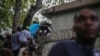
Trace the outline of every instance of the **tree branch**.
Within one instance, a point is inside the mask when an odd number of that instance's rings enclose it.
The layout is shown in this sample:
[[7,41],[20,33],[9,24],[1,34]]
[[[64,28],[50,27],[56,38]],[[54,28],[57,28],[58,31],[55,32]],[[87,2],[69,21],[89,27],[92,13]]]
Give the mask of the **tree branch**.
[[40,9],[42,8],[42,0],[36,0],[36,4],[35,5],[31,5],[31,7],[24,21],[23,25],[23,29],[26,29],[27,26],[29,26],[35,13]]

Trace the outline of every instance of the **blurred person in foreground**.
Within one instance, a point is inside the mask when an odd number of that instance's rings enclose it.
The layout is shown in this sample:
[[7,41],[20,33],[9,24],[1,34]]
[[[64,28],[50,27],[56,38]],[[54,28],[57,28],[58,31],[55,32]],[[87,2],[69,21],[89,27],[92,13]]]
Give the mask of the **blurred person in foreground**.
[[97,14],[94,10],[87,8],[83,8],[83,9],[79,11],[79,12],[75,14],[74,21],[73,30],[74,30],[76,34],[76,38],[75,41],[67,40],[60,41],[59,43],[58,43],[53,47],[48,55],[49,56],[100,56],[100,52],[97,50],[96,50],[95,46],[95,42],[99,35],[99,25],[100,21],[99,23],[99,18]]

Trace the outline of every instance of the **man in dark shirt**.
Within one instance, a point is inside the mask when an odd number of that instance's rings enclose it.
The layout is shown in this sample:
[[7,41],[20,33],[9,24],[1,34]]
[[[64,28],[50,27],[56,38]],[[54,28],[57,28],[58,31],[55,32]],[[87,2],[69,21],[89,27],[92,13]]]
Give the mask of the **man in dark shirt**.
[[85,8],[79,11],[79,12],[75,14],[74,21],[73,30],[75,31],[76,35],[76,40],[74,41],[69,40],[65,40],[61,41],[58,43],[53,47],[48,55],[49,56],[100,56],[99,50],[98,52],[95,48],[95,42],[97,38],[99,35],[99,18],[97,14],[94,10],[87,8]]

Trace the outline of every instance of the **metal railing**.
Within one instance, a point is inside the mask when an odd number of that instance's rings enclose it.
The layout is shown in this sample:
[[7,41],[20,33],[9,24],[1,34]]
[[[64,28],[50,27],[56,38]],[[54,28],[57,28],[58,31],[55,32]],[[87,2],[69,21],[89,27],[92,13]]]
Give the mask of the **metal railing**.
[[61,30],[55,31],[51,31],[50,35],[46,36],[47,35],[40,35],[42,36],[38,35],[38,38],[39,36],[38,41],[41,43],[39,44],[44,44],[49,42],[53,42],[61,40],[70,39],[74,39],[75,38],[75,34],[73,30],[71,29],[67,29],[69,30]]

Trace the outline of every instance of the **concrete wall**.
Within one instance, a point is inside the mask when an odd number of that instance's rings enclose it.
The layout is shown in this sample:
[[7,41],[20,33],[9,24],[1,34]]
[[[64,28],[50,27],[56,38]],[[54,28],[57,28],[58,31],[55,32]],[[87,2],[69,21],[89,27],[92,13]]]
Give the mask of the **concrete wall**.
[[42,56],[48,56],[48,54],[51,49],[56,43],[57,42],[52,42],[44,45],[44,49],[42,51]]
[[[52,16],[52,24],[51,24],[53,32],[54,31],[56,31],[68,29],[72,29],[73,24],[73,20],[74,14],[79,10],[75,11],[77,10],[73,11],[72,11],[65,13]],[[44,47],[42,56],[47,56],[52,46],[54,46],[56,42],[50,42],[52,43],[45,44]],[[99,41],[100,43],[100,38],[98,38],[98,40],[96,42],[96,49],[97,47],[100,51],[100,45]],[[100,17],[100,8],[98,7],[94,8],[93,8],[99,15]],[[55,39],[54,36],[53,39]],[[61,36],[61,38],[62,38],[62,37]]]
[[71,29],[73,24],[73,16],[75,12],[68,12],[70,13],[59,14],[52,17],[52,22],[51,27],[52,25],[52,30],[56,31],[59,30]]
[[[99,15],[100,17],[100,5],[99,7],[100,0],[80,0],[75,2],[74,2],[60,5],[52,7],[48,9],[43,10],[42,13],[42,14],[52,20],[52,22],[51,26],[53,31],[57,31],[64,30],[72,29],[73,23],[74,14],[81,8],[86,7],[92,7]],[[65,32],[66,34],[65,35],[67,36],[64,36],[62,32],[58,33],[58,32],[51,37],[49,37],[53,39],[51,40],[57,40],[66,39],[70,37],[66,35],[68,35],[67,31]],[[51,42],[49,43],[44,45],[43,51],[43,55],[41,56],[47,56],[52,46],[54,46],[56,42]],[[98,38],[96,42],[96,48],[100,49],[100,44],[99,41],[100,43],[100,38]],[[71,37],[71,33],[70,31],[70,35]]]
[[[60,14],[52,16],[52,24],[51,25],[53,30],[55,31],[59,30],[72,29],[73,23],[74,14],[78,11],[71,11],[63,14]],[[99,15],[100,17],[100,8],[96,7],[98,8],[93,8],[95,11],[96,9],[96,11]]]

